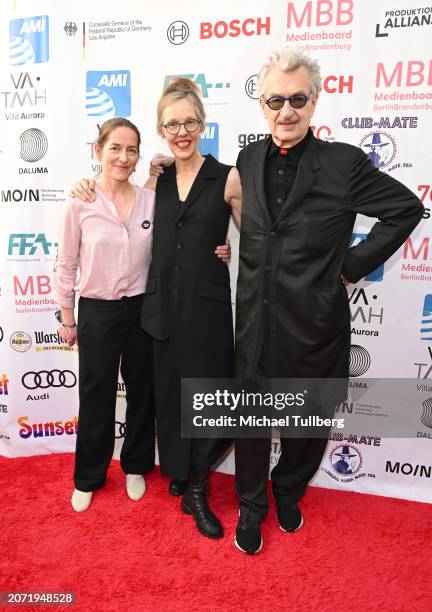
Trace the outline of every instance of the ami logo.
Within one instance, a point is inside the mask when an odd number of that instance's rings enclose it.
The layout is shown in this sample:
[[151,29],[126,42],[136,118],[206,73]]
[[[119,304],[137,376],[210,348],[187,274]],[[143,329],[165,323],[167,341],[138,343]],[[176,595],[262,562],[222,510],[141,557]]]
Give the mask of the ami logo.
[[49,19],[47,15],[44,15],[10,20],[9,29],[10,38],[9,45],[9,57],[11,65],[16,66],[26,64],[42,63],[49,61]]
[[432,339],[432,294],[425,294],[421,322],[420,333],[420,337],[422,340],[431,341]]
[[87,116],[93,116],[102,117],[106,119],[116,116],[128,117],[131,113],[131,83],[130,72],[127,70],[119,70],[115,71],[87,71],[86,76],[86,112]]
[[199,152],[203,155],[211,154],[214,158],[219,159],[219,123],[207,123],[203,132],[202,132],[199,144]]
[[[363,279],[370,282],[379,282],[383,280],[384,272],[384,265],[381,265],[367,276]],[[366,238],[368,234],[362,233],[353,233],[350,242],[349,247],[357,246],[357,244]]]

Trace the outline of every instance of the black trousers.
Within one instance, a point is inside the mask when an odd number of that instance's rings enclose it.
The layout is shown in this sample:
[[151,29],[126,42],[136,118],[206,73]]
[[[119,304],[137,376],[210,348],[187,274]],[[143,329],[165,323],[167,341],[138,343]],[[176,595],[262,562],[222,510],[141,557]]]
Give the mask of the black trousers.
[[[277,464],[271,472],[272,490],[277,503],[284,506],[298,502],[305,493],[308,483],[312,479],[319,467],[328,442],[328,438],[293,438],[281,437],[281,454]],[[246,512],[259,521],[263,519],[268,510],[268,501],[266,487],[268,478],[271,446],[271,437],[266,438],[247,438],[235,440],[235,471],[236,487],[240,502],[240,508],[242,512]],[[264,342],[262,355],[258,367],[257,379],[253,382],[260,388],[267,390],[268,386],[267,379],[271,377],[269,346]]]
[[80,403],[74,479],[76,488],[82,491],[92,491],[103,486],[114,449],[115,437],[115,411],[119,366],[126,390],[126,432],[121,454],[121,467],[125,473],[143,474],[153,469],[155,464],[155,443],[152,342],[150,337],[140,328],[140,314],[143,295],[109,301],[86,298],[80,298],[78,309],[79,375],[79,395]]
[[[318,469],[327,445],[327,439],[317,438],[281,438],[281,454],[278,462],[271,472],[271,477],[273,494],[277,502],[283,506],[298,502],[304,494],[308,483],[313,477]],[[266,485],[268,478],[271,443],[271,438],[262,438],[258,439],[240,439],[235,442],[235,462],[236,486],[240,501],[240,508],[259,520],[263,519],[268,510],[268,503]]]
[[162,341],[154,339],[153,343],[155,374],[155,397],[157,436],[160,468],[162,473],[172,478],[186,481],[193,472],[210,470],[213,465],[232,444],[232,440],[201,438],[182,438],[181,433],[181,377],[182,357],[176,345],[169,339]]

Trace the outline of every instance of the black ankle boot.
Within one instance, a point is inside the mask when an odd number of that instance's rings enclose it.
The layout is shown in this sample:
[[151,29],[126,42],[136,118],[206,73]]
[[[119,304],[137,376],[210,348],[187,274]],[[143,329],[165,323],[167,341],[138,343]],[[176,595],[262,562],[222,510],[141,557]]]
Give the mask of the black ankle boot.
[[185,492],[187,484],[187,481],[176,479],[173,478],[170,483],[168,489],[169,493],[173,496],[179,496],[183,494]]
[[205,536],[215,539],[220,539],[224,536],[223,528],[219,520],[208,507],[207,494],[208,471],[194,472],[190,478],[180,506],[184,512],[193,516],[195,520],[198,530]]

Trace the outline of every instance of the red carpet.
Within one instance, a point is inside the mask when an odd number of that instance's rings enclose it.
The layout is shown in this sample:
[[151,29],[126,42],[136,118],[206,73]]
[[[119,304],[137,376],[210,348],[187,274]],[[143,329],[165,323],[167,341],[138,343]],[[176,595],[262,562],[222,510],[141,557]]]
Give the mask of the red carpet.
[[[88,512],[78,515],[70,507],[73,457],[69,454],[13,459],[0,458],[1,481],[1,516],[0,591],[76,591],[78,605],[72,609],[86,611],[123,611],[164,612],[170,610],[194,612],[315,611],[360,612],[373,610],[410,612],[431,610],[432,557],[431,552],[432,512],[430,505],[310,487],[302,503],[306,523],[298,534],[284,534],[278,527],[273,507],[263,526],[264,550],[255,557],[244,556],[232,545],[238,512],[232,477],[220,474],[212,476],[211,504],[225,526],[225,539],[218,541],[207,540],[196,531],[192,519],[180,513],[178,500],[167,495],[167,481],[156,472],[147,478],[148,490],[141,502],[132,502],[126,497],[123,475],[117,462],[113,462],[106,486],[96,494]],[[38,607],[39,610],[66,610],[59,607]],[[36,608],[20,607],[23,611]]]

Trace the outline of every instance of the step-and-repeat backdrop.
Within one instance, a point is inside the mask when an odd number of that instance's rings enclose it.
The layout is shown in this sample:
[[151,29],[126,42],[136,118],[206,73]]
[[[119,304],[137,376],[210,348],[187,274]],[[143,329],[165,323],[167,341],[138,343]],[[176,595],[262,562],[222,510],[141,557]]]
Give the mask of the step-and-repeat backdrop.
[[[143,147],[136,183],[143,184],[152,154],[166,150],[155,129],[157,101],[165,82],[174,75],[187,75],[200,86],[209,118],[200,147],[226,163],[235,163],[238,152],[249,143],[264,137],[268,130],[257,101],[256,75],[269,52],[293,44],[320,60],[324,85],[312,125],[317,138],[344,141],[362,148],[379,168],[401,181],[423,200],[426,210],[422,223],[393,258],[363,281],[348,288],[352,317],[351,389],[357,391],[337,410],[342,414],[363,413],[376,420],[378,433],[358,430],[333,434],[314,484],[432,502],[431,484],[432,416],[432,280],[430,216],[431,200],[432,61],[430,41],[432,6],[427,0],[314,0],[166,1],[161,5],[137,0],[63,3],[45,0],[3,0],[0,39],[0,168],[1,237],[0,242],[0,453],[9,457],[74,451],[78,419],[77,350],[68,348],[58,336],[52,272],[56,252],[59,220],[68,190],[77,178],[96,176],[99,167],[92,150],[98,124],[115,115],[129,117],[142,131]],[[414,435],[398,438],[382,436],[382,420],[392,421],[391,407],[367,392],[370,377],[417,379],[405,408]],[[117,452],[124,434],[125,388],[118,379]],[[372,221],[359,217],[352,239],[354,245],[368,234]],[[230,266],[235,291],[238,235],[232,228],[233,260]],[[277,460],[279,441],[273,440],[272,465]],[[220,468],[233,472],[232,454]]]

